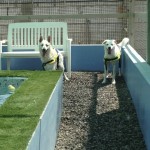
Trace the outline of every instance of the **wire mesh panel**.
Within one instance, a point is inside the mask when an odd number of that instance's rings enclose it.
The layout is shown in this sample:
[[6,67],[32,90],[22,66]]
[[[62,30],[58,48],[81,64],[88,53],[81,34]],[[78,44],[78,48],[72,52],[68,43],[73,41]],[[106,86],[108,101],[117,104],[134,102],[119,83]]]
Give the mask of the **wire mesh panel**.
[[[18,22],[41,21],[63,21],[68,23],[69,33],[69,38],[73,38],[73,43],[78,44],[76,43],[91,44],[99,43],[102,41],[107,38],[111,38],[121,40],[126,34],[123,29],[127,27],[125,19],[111,18],[91,18],[93,17],[87,18],[83,17],[82,19],[82,15],[87,14],[108,14],[119,13],[123,13],[127,11],[127,3],[126,1],[118,0],[111,0],[107,1],[101,0],[80,0],[82,1],[74,0],[44,0],[46,1],[38,0],[9,0],[1,2],[0,3],[0,12],[1,16],[8,16],[31,15],[44,15],[38,19],[29,19],[31,18],[23,19],[24,18],[4,21],[6,20],[1,20],[0,25],[4,27],[2,29],[1,27],[1,32],[0,39],[2,39],[6,38],[7,32],[7,26],[9,22]],[[75,18],[74,17],[66,18],[61,19],[61,17],[56,19],[48,19],[43,16],[46,15],[60,15],[58,14],[68,15],[68,14],[81,16],[81,17]]]
[[143,16],[135,15],[134,26],[134,47],[141,56],[145,59],[146,59],[147,43],[147,0],[135,0],[135,13],[144,13]]
[[[97,44],[101,43],[104,39],[116,39],[118,42],[122,40],[123,37],[130,35],[128,28],[130,23],[128,17],[130,13],[130,4],[134,2],[133,9],[133,13],[147,12],[146,5],[147,7],[147,0],[130,0],[132,1],[126,0],[4,0],[0,2],[0,39],[7,39],[7,27],[9,23],[16,22],[68,22],[68,32],[69,38],[73,38],[73,44]],[[139,17],[139,15],[135,15],[133,29],[132,27],[134,38],[134,46],[137,51],[146,59],[146,33],[147,20]],[[124,14],[128,14],[127,15],[124,18]]]

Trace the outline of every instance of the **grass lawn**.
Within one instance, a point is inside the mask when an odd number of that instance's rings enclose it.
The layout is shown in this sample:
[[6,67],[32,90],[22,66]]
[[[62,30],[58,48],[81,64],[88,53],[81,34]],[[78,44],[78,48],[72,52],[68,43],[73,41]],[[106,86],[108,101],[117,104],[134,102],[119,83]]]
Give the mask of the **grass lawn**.
[[0,150],[25,150],[29,140],[30,140],[32,134],[39,120],[39,118],[49,98],[51,93],[57,82],[62,72],[58,71],[51,72],[45,71],[1,71],[0,73],[0,77],[26,77],[29,79],[25,81],[24,81],[21,86],[17,89],[13,95],[9,97],[7,101],[1,106],[0,107]]

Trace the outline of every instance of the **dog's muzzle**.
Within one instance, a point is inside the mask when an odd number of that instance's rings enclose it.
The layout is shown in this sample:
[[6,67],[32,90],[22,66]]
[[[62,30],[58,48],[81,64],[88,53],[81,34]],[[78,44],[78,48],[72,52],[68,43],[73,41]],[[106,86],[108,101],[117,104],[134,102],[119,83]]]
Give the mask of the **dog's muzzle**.
[[46,54],[47,50],[46,49],[42,49],[42,52],[43,58]]
[[111,47],[108,47],[107,52],[108,50],[108,54],[111,54],[111,50],[112,51]]

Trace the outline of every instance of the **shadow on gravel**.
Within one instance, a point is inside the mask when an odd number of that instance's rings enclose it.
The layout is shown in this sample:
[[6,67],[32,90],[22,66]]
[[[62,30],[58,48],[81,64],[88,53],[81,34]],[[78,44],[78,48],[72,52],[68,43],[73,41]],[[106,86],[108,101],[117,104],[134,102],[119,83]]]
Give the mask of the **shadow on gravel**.
[[101,84],[102,79],[102,75],[100,74],[95,73],[94,75],[93,73],[93,91],[92,100],[89,111],[89,116],[88,121],[90,128],[88,132],[88,140],[85,147],[86,150],[146,150],[141,131],[139,125],[134,107],[132,103],[132,100],[123,78],[124,77],[117,77],[116,81],[116,85],[112,85],[111,83],[111,79],[108,80],[107,84],[103,85],[104,84]]

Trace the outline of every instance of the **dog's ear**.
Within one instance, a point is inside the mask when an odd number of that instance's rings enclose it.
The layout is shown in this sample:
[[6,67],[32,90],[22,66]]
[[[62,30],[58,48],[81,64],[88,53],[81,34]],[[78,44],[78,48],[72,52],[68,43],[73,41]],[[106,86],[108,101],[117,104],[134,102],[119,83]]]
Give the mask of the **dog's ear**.
[[44,37],[40,36],[39,42],[42,42],[43,38]]
[[115,40],[112,41],[116,44],[117,44],[117,41]]
[[105,40],[101,43],[103,44],[106,44],[107,40]]
[[47,39],[50,44],[51,41],[51,35],[50,37],[49,35]]

